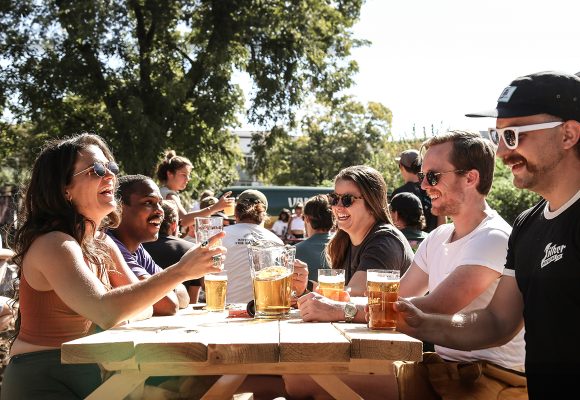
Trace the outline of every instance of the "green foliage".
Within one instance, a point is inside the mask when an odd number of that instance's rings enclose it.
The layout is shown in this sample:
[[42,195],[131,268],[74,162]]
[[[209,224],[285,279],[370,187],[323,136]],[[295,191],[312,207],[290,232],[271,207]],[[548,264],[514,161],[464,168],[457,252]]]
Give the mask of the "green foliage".
[[194,165],[193,187],[217,187],[227,185],[237,177],[235,166],[243,161],[235,137],[229,130],[239,125],[237,117],[243,110],[244,96],[239,87],[231,82],[235,69],[248,73],[254,84],[249,115],[251,123],[292,126],[295,111],[309,94],[326,104],[332,104],[337,93],[351,85],[356,63],[348,59],[352,48],[365,43],[353,39],[351,29],[359,16],[362,0],[306,0],[300,1],[270,0],[186,1],[102,0],[82,1],[21,0],[1,3],[0,12],[0,108],[10,111],[16,125],[29,122],[27,133],[31,138],[64,136],[84,131],[96,132],[104,137],[112,148],[124,172],[152,174],[155,166],[168,148],[191,159]]
[[309,186],[328,185],[341,169],[350,165],[365,164],[375,157],[376,149],[382,149],[391,135],[390,131],[392,116],[390,109],[378,103],[370,103],[366,106],[349,98],[345,98],[340,102],[335,102],[332,107],[321,107],[317,112],[305,117],[302,122],[302,135],[292,139],[285,131],[280,129],[274,130],[264,135],[255,135],[252,143],[255,159],[253,171],[263,182],[281,185],[304,185]]
[[520,213],[536,204],[541,199],[539,195],[529,191],[516,188],[512,183],[511,173],[508,168],[504,166],[500,160],[496,158],[496,167],[491,191],[487,198],[488,204],[502,216],[508,223],[513,224],[515,219]]

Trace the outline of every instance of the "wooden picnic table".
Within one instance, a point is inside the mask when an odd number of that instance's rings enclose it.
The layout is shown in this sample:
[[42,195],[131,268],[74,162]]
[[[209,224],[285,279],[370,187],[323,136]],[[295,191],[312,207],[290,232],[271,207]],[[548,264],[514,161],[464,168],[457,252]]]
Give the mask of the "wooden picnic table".
[[203,399],[230,399],[248,374],[307,374],[336,399],[353,399],[360,398],[334,374],[392,374],[390,360],[418,361],[422,359],[422,342],[399,332],[371,331],[363,324],[341,323],[306,323],[301,320],[297,311],[293,311],[291,318],[282,320],[266,320],[247,318],[228,318],[228,312],[216,313],[189,307],[170,317],[156,317],[132,323],[65,343],[61,347],[63,363],[99,363],[105,370],[116,372],[90,395],[87,399],[122,399],[151,376],[223,375],[207,392]]

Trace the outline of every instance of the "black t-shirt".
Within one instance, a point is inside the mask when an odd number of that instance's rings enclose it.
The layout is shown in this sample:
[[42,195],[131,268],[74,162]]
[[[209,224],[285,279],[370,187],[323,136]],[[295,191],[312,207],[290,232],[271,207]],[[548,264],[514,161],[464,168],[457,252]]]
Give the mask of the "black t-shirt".
[[[158,240],[153,242],[142,243],[143,246],[151,256],[157,265],[164,269],[178,262],[181,258],[194,244],[186,240],[172,236],[165,236],[160,234]],[[184,286],[201,286],[201,279],[196,279],[184,282]]]
[[580,191],[574,203],[553,213],[546,212],[546,201],[542,200],[539,204],[521,214],[516,220],[510,237],[506,265],[506,270],[514,270],[518,286],[523,296],[524,308],[526,351],[526,372],[528,379],[530,398],[560,398],[554,395],[554,389],[568,388],[575,393],[580,373],[580,199]]
[[392,197],[399,193],[405,192],[409,192],[415,194],[421,201],[423,209],[423,213],[426,221],[426,226],[425,231],[430,232],[437,227],[437,217],[431,213],[431,200],[425,191],[420,188],[420,184],[417,182],[408,182],[393,191]]
[[397,228],[389,224],[377,223],[371,230],[360,245],[356,246],[350,244],[343,268],[345,269],[346,281],[348,283],[356,271],[365,271],[369,269],[388,269],[401,270],[401,277],[411,264],[413,256],[413,252],[407,240]]

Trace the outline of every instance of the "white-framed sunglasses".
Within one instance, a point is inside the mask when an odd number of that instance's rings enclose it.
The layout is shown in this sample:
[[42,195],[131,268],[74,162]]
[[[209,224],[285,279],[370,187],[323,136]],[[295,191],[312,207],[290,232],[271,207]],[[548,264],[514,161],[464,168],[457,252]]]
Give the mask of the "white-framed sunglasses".
[[553,128],[563,124],[563,121],[555,121],[553,122],[541,123],[514,127],[498,128],[488,128],[489,136],[494,144],[498,145],[499,143],[500,136],[502,137],[507,148],[513,150],[517,148],[519,141],[519,133],[526,132],[536,131]]

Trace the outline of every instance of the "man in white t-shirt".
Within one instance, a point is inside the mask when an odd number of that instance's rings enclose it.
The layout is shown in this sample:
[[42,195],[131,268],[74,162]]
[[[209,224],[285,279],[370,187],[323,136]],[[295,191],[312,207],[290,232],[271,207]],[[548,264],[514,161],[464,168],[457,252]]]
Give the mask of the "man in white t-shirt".
[[[485,199],[491,187],[493,178],[495,149],[492,143],[475,132],[452,131],[445,134],[433,137],[424,142],[422,148],[426,150],[422,165],[422,171],[418,174],[422,187],[431,198],[433,215],[445,215],[451,218],[452,223],[441,225],[429,234],[420,245],[409,269],[401,279],[400,297],[418,296],[410,300],[425,313],[452,314],[485,307],[492,298],[503,272],[511,226],[489,206]],[[435,352],[445,361],[470,362],[484,360],[509,369],[516,375],[524,369],[525,347],[522,328],[511,341],[502,346],[470,351],[461,351],[435,345]],[[417,372],[407,374],[411,365],[404,364],[403,370],[399,370],[399,388],[402,393],[420,386]],[[430,382],[423,380],[422,384],[429,386]]]
[[267,216],[268,201],[265,195],[257,190],[250,189],[240,193],[236,203],[235,214],[236,224],[224,227],[226,235],[222,240],[222,245],[228,249],[227,257],[224,263],[224,268],[228,274],[227,303],[246,303],[253,299],[253,290],[247,246],[257,240],[266,240],[283,245],[282,240],[272,232],[263,226]]

